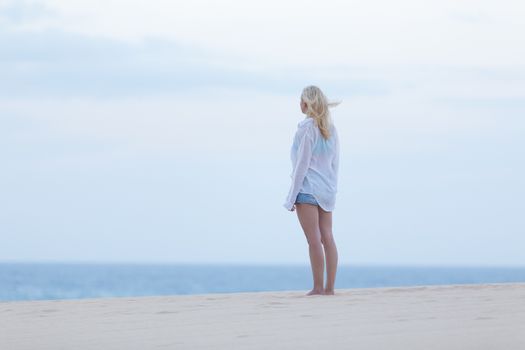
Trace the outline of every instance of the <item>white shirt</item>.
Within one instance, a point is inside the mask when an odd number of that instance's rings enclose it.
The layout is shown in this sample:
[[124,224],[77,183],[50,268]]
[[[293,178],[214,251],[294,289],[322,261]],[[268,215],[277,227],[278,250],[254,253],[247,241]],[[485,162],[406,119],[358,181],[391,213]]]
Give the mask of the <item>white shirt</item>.
[[303,121],[299,122],[298,126],[291,149],[292,173],[291,172],[292,183],[284,205],[286,209],[291,210],[299,192],[306,193],[313,195],[321,207],[326,211],[333,211],[335,207],[335,203],[337,188],[337,180],[339,164],[339,143],[337,131],[335,125],[331,124],[329,140],[325,140],[312,117],[306,117]]

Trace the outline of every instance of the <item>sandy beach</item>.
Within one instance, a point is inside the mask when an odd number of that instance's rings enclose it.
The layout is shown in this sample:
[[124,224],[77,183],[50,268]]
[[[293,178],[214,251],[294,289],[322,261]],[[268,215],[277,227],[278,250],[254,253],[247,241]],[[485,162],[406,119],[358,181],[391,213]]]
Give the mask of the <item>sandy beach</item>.
[[42,349],[294,349],[446,349],[525,349],[525,284],[508,284],[462,285],[337,290],[335,296],[304,296],[305,291],[265,292],[172,296],[109,298],[69,300],[0,302],[0,350]]

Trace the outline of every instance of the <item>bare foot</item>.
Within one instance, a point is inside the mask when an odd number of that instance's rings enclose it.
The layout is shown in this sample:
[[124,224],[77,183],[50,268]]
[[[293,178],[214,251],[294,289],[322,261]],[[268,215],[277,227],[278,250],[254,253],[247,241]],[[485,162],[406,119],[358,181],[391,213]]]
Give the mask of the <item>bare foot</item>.
[[315,295],[322,295],[324,294],[324,290],[322,289],[312,289],[311,291],[306,294],[306,296]]
[[335,295],[334,291],[332,288],[331,290],[325,289],[323,293],[325,295]]

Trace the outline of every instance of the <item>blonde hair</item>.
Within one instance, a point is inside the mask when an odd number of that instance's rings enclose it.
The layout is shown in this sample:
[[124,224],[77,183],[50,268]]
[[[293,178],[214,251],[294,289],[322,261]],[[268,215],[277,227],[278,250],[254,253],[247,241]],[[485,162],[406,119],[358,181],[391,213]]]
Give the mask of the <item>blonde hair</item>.
[[337,106],[341,101],[333,102],[329,101],[321,90],[316,86],[311,85],[304,88],[301,95],[301,100],[305,102],[307,107],[305,114],[313,118],[315,121],[324,139],[328,139],[330,136],[330,127],[332,123],[331,116],[329,110],[329,108]]

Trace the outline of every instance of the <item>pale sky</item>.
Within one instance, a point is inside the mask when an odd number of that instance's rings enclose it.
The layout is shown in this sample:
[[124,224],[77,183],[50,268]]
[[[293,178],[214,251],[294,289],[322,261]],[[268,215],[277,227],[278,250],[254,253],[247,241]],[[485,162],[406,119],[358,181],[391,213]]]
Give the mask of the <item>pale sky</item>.
[[0,261],[38,261],[291,263],[308,264],[307,244],[295,214],[282,207],[290,182],[290,146],[298,122],[304,118],[299,109],[299,96],[304,85],[317,84],[329,98],[344,101],[331,111],[341,139],[339,190],[334,217],[334,232],[341,264],[492,265],[525,265],[525,224],[523,220],[525,189],[525,46],[523,42],[525,6],[521,1],[264,1],[0,1],[0,210]]

